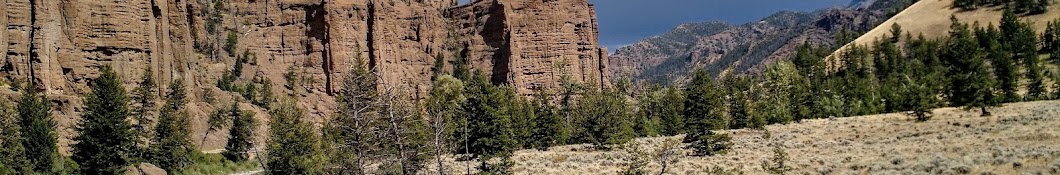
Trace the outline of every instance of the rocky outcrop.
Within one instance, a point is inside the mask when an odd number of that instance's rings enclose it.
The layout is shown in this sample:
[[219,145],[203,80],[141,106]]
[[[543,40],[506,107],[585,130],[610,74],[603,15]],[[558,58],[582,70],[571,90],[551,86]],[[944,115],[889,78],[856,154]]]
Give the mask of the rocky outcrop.
[[[497,84],[511,84],[520,94],[529,95],[536,89],[555,89],[563,77],[570,77],[573,82],[606,86],[609,78],[606,51],[597,45],[597,28],[594,8],[585,0],[480,0],[468,5],[458,6],[456,0],[103,0],[6,0],[0,7],[0,24],[8,26],[0,35],[0,46],[6,53],[0,62],[0,76],[6,82],[25,81],[34,83],[36,91],[46,92],[58,107],[56,114],[62,136],[72,135],[80,105],[80,95],[87,92],[87,84],[103,65],[112,65],[124,79],[127,89],[132,89],[147,68],[154,70],[156,78],[162,86],[176,79],[182,79],[189,85],[194,138],[201,138],[206,131],[205,116],[216,106],[226,106],[241,97],[236,93],[222,91],[214,85],[224,72],[241,63],[244,68],[236,83],[248,83],[256,77],[270,79],[274,93],[299,97],[300,105],[308,111],[307,121],[322,121],[332,114],[334,106],[334,91],[342,86],[338,83],[360,57],[380,76],[380,84],[402,90],[412,98],[424,99],[431,85],[432,68],[452,65],[435,65],[437,57],[452,62],[457,55],[469,59],[472,68],[483,70]],[[211,132],[200,149],[209,150],[223,147],[224,134]],[[257,112],[259,120],[268,121],[264,108],[244,103],[240,107]],[[60,137],[61,144],[70,144],[66,137]],[[247,61],[238,63],[237,58],[246,57]],[[233,45],[232,54],[226,49],[229,44]]]
[[510,83],[519,94],[532,95],[536,89],[552,93],[562,86],[562,79],[569,78],[572,82],[598,86],[607,86],[610,79],[606,49],[600,48],[597,41],[598,29],[593,6],[586,1],[580,0],[540,1],[536,0],[481,0],[471,4],[451,9],[446,16],[456,25],[457,44],[465,47],[466,51],[459,53],[461,57],[471,60],[471,67],[488,73],[494,83]]

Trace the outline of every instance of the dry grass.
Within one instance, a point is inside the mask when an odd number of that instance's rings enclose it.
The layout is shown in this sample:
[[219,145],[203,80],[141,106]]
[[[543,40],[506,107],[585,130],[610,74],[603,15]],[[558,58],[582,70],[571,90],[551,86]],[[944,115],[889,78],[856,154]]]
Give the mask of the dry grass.
[[[992,110],[994,117],[979,117],[978,111],[965,111],[953,108],[937,109],[935,117],[928,122],[916,123],[910,117],[900,114],[889,114],[844,118],[811,120],[796,124],[767,126],[769,133],[753,130],[732,130],[734,147],[728,154],[708,157],[685,156],[672,166],[670,173],[681,174],[703,174],[707,168],[716,167],[741,170],[749,174],[766,174],[761,168],[761,162],[771,159],[774,147],[770,144],[779,144],[785,147],[789,157],[788,164],[794,168],[791,174],[1056,174],[1060,172],[1060,100],[1009,104]],[[628,159],[628,154],[621,150],[599,151],[587,149],[585,144],[553,147],[550,151],[526,150],[517,151],[515,158],[517,174],[615,174],[623,168]],[[663,140],[673,137],[637,138],[644,150],[654,150]],[[457,162],[450,159],[446,164],[455,172],[464,172],[464,162]],[[660,167],[653,161],[646,169],[652,173],[657,173]]]

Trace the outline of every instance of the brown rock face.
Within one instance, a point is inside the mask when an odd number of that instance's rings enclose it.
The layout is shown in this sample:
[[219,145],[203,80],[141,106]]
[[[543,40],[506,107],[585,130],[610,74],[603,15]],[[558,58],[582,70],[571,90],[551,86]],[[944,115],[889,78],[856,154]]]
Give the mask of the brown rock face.
[[608,86],[610,77],[607,68],[607,50],[599,48],[597,39],[598,31],[595,15],[592,5],[583,0],[538,1],[534,0],[482,0],[468,5],[451,9],[448,13],[448,18],[455,23],[451,26],[463,27],[456,31],[459,37],[458,42],[468,49],[460,54],[472,62],[472,67],[490,74],[494,83],[509,83],[516,88],[517,92],[524,95],[532,94],[534,90],[554,91],[560,86],[563,78],[568,77],[578,83],[600,86]]
[[[146,68],[154,70],[157,82],[163,86],[175,79],[183,79],[189,85],[189,109],[193,115],[193,138],[204,138],[206,115],[216,107],[226,106],[240,97],[237,93],[221,91],[215,84],[224,72],[239,63],[244,67],[236,84],[248,83],[255,77],[270,78],[274,93],[295,96],[309,112],[307,120],[322,121],[332,114],[334,105],[333,91],[341,87],[339,83],[358,57],[364,58],[381,78],[380,84],[404,89],[413,98],[425,98],[431,84],[432,68],[448,66],[434,64],[438,55],[450,63],[456,55],[468,58],[470,67],[484,71],[496,84],[511,84],[520,94],[529,95],[536,89],[550,90],[560,86],[561,77],[568,77],[575,82],[604,86],[608,84],[606,51],[598,46],[595,12],[587,0],[481,0],[469,5],[456,6],[456,0],[379,1],[374,0],[22,0],[9,0],[0,5],[0,24],[8,26],[0,35],[0,46],[7,52],[0,60],[0,76],[6,82],[24,81],[33,82],[37,91],[46,92],[58,105],[56,114],[62,136],[74,135],[72,128],[80,111],[80,95],[87,92],[87,83],[98,75],[100,66],[112,65],[124,79],[127,90],[133,89]],[[209,133],[200,149],[207,150],[222,148],[225,138],[224,133]],[[263,108],[244,103],[240,107],[258,112],[259,121],[268,121]],[[229,39],[234,39],[234,54],[225,50]],[[237,62],[235,58],[246,53],[247,62]],[[63,145],[70,144],[66,137],[60,137]],[[290,76],[294,86],[285,88]]]

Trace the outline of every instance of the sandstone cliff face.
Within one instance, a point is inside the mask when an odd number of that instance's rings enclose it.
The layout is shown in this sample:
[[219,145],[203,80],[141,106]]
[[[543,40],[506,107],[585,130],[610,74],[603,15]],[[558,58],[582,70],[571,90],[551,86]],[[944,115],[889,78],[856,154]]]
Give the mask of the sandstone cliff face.
[[487,72],[495,83],[503,82],[509,83],[516,88],[517,93],[524,95],[532,95],[536,89],[554,93],[562,86],[563,78],[568,77],[575,82],[599,87],[608,85],[610,78],[606,49],[601,49],[597,43],[598,27],[592,5],[583,0],[538,1],[534,0],[482,0],[468,5],[451,9],[448,13],[448,18],[454,22],[453,26],[474,26],[461,28],[456,31],[458,45],[466,46],[467,50],[459,54],[473,63],[471,67]]
[[[555,89],[561,77],[569,76],[576,82],[606,86],[608,78],[606,52],[597,45],[597,27],[592,6],[585,0],[482,0],[469,5],[457,6],[455,0],[107,0],[6,0],[0,7],[0,24],[8,26],[0,35],[0,46],[6,53],[0,62],[0,75],[5,82],[24,81],[35,82],[35,90],[47,93],[57,105],[56,114],[62,136],[72,135],[80,108],[80,95],[87,92],[87,81],[98,76],[102,65],[113,65],[130,91],[148,67],[154,70],[162,93],[166,84],[175,79],[184,79],[190,88],[193,138],[202,137],[206,130],[205,117],[215,107],[225,106],[240,98],[237,94],[223,91],[214,86],[223,73],[239,63],[245,67],[238,82],[248,82],[256,76],[270,79],[274,93],[295,96],[309,113],[306,119],[319,122],[332,115],[334,106],[334,90],[342,87],[339,83],[358,57],[365,59],[381,78],[380,85],[394,87],[413,98],[425,98],[431,84],[432,68],[445,65],[434,65],[437,55],[450,62],[456,56],[468,57],[472,68],[483,70],[498,84],[511,84],[520,94],[530,95],[534,89]],[[236,62],[224,48],[229,32],[238,37],[233,55],[240,57],[246,52],[249,60],[245,63]],[[226,134],[211,132],[200,149],[207,150],[221,148]],[[263,107],[242,103],[241,108],[257,112],[259,121],[267,121],[268,117]],[[287,72],[295,73],[295,86],[285,89]],[[61,144],[70,144],[66,137],[60,137]]]

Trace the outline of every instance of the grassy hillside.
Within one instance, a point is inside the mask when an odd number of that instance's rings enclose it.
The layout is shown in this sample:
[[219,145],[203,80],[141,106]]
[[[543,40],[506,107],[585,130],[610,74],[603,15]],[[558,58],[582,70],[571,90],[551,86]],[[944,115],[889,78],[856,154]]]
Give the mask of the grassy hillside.
[[[972,24],[976,22],[983,26],[990,24],[997,26],[1002,16],[1003,12],[1004,6],[990,7],[985,7],[974,10],[965,11],[952,7],[953,0],[921,0],[876,27],[863,35],[852,42],[863,45],[870,44],[881,38],[889,36],[892,25],[896,24],[900,25],[905,32],[914,35],[923,34],[929,38],[935,38],[947,36],[952,23],[950,19],[951,15],[956,17],[963,23]],[[1037,32],[1041,33],[1044,29],[1047,22],[1057,19],[1060,15],[1060,3],[1054,3],[1048,9],[1046,13],[1035,15],[1023,16],[1021,19],[1027,22],[1032,22]]]
[[[767,126],[768,132],[753,130],[730,130],[735,146],[727,154],[707,157],[681,156],[671,167],[669,173],[678,174],[706,174],[702,171],[712,166],[739,170],[749,174],[766,174],[760,166],[773,157],[774,145],[781,145],[788,155],[786,163],[793,168],[788,174],[1028,174],[1060,174],[1060,133],[1060,104],[1059,100],[1008,104],[995,109],[995,117],[979,117],[978,111],[966,111],[955,108],[935,109],[935,118],[926,122],[914,122],[912,117],[901,114],[888,114],[843,118],[810,120],[795,124]],[[595,151],[583,145],[553,147],[550,151],[528,150],[517,151],[514,157],[516,174],[617,174],[629,161],[629,154],[621,150]],[[659,148],[659,143],[667,139],[681,140],[679,136],[636,139],[642,150],[650,152]],[[456,172],[464,171],[465,163],[449,160],[446,165]],[[659,163],[651,162],[646,168],[651,175],[659,172]],[[681,153],[690,153],[689,149],[681,149]],[[432,165],[428,165],[428,171],[434,169]]]

